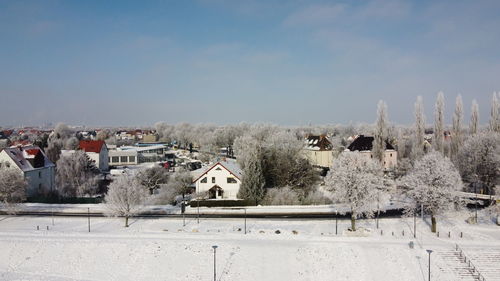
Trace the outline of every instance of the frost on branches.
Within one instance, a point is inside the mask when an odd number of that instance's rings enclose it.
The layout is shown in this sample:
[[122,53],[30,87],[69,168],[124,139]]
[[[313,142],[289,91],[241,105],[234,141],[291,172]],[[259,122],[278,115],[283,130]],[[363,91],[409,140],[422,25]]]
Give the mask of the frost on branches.
[[21,202],[26,199],[26,188],[27,184],[21,172],[12,168],[9,168],[4,164],[0,162],[0,203],[2,203],[10,209],[11,205],[16,203]]
[[129,218],[137,214],[143,205],[147,197],[148,191],[135,180],[135,178],[129,175],[125,175],[118,178],[109,185],[108,192],[105,198],[105,205],[108,211],[108,214],[112,216],[120,216],[125,217],[125,227],[129,227],[128,222]]
[[347,203],[351,211],[351,230],[356,231],[356,218],[363,216],[371,217],[379,208],[383,204],[382,200],[387,199],[384,195],[385,188],[381,166],[373,160],[367,158],[358,152],[343,152],[338,158],[334,160],[330,173],[325,179],[326,190],[329,191],[333,201],[337,201],[343,203]]
[[82,151],[80,150],[68,155],[62,155],[57,162],[56,179],[56,185],[60,196],[67,197],[75,197],[92,196],[96,194],[98,187],[98,177],[97,179],[98,170],[93,161]]
[[416,162],[413,169],[409,174],[402,178],[400,184],[406,191],[408,196],[414,200],[416,204],[423,204],[424,210],[431,214],[432,226],[432,232],[436,232],[437,223],[436,216],[442,214],[447,211],[452,209],[459,200],[455,192],[462,190],[462,181],[459,173],[448,158],[443,157],[441,153],[433,151]]

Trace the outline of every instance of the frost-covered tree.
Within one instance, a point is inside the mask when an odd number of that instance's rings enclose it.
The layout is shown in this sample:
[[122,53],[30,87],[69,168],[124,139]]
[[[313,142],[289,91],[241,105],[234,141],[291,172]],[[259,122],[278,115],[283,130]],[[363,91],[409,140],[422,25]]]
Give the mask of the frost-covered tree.
[[146,191],[144,187],[139,184],[135,178],[129,175],[125,175],[116,179],[109,185],[108,192],[105,198],[105,206],[107,210],[107,214],[113,216],[120,216],[125,218],[125,227],[129,226],[128,222],[129,218],[139,213],[147,197],[148,191]]
[[469,137],[461,147],[458,157],[458,167],[464,181],[484,189],[486,193],[490,194],[494,187],[499,182],[500,174],[500,133],[489,132],[487,133],[480,133]]
[[168,183],[166,188],[169,189],[174,190],[177,195],[181,195],[184,199],[185,195],[191,191],[191,186],[193,178],[192,177],[189,171],[184,169],[181,169],[173,174]]
[[474,98],[474,100],[472,100],[471,113],[471,117],[469,126],[470,134],[473,135],[477,134],[478,133],[479,115],[479,107],[477,102]]
[[459,172],[448,158],[444,157],[441,153],[435,151],[427,154],[415,163],[413,170],[407,175],[401,179],[400,184],[406,191],[408,196],[414,200],[418,204],[423,204],[425,210],[431,214],[432,228],[432,232],[436,232],[437,228],[436,216],[440,215],[454,207],[459,200],[455,192],[462,190],[462,183]]
[[374,199],[383,197],[380,192],[385,188],[383,178],[381,166],[375,161],[368,159],[358,152],[344,152],[334,161],[330,172],[325,179],[325,189],[330,192],[332,200],[335,201],[348,204],[351,212],[351,230],[356,231],[356,219],[361,216],[372,216],[379,208],[384,203]]
[[453,121],[452,133],[451,148],[451,159],[455,161],[460,147],[463,141],[462,138],[462,131],[463,109],[463,104],[461,95],[458,95],[456,99],[455,112],[454,110]]
[[[498,93],[494,92],[492,98],[491,104],[490,119],[489,127],[491,131],[496,132],[500,132],[500,105],[499,101],[500,93]],[[496,96],[498,95],[499,97]]]
[[243,169],[243,173],[242,182],[239,191],[237,195],[238,198],[245,199],[255,203],[257,205],[263,198],[265,194],[264,186],[266,184],[263,171],[262,164],[262,149],[257,145],[253,147],[249,147],[250,151],[247,151],[246,162]]
[[58,123],[55,128],[53,132],[49,136],[47,142],[47,147],[45,150],[47,157],[54,163],[58,162],[61,152],[61,150],[65,148],[67,140],[73,135],[72,131],[66,124],[62,123]]
[[444,96],[443,92],[439,92],[437,98],[435,106],[435,116],[434,133],[433,146],[435,150],[444,153]]
[[418,96],[414,107],[415,121],[415,134],[414,146],[412,150],[413,159],[420,159],[424,155],[425,149],[425,138],[424,140],[425,132],[425,120],[423,102],[422,97]]
[[382,100],[378,102],[377,113],[376,127],[375,127],[373,147],[372,149],[373,157],[381,163],[383,163],[384,160],[385,142],[387,138],[387,122],[388,124],[387,115],[387,104]]
[[169,174],[168,170],[162,167],[156,166],[150,168],[144,169],[140,171],[136,174],[136,178],[139,183],[143,186],[152,194],[153,194],[155,190],[159,188],[161,184],[166,184],[169,179]]
[[27,183],[22,174],[19,170],[7,167],[6,163],[0,163],[0,202],[6,204],[16,203],[24,201],[26,198],[26,191]]
[[60,196],[71,198],[72,197],[92,196],[96,194],[98,187],[98,180],[97,176],[99,172],[93,161],[88,157],[84,151],[79,150],[67,155],[62,155],[57,162],[56,175],[56,187]]
[[73,136],[65,140],[65,143],[64,148],[68,150],[74,150],[78,149],[79,145],[79,139]]

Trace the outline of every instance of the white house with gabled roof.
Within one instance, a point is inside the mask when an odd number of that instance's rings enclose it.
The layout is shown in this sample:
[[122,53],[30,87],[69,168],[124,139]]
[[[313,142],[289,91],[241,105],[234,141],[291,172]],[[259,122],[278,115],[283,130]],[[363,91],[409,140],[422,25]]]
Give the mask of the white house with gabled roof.
[[204,192],[208,192],[209,196],[209,199],[237,199],[237,195],[241,184],[242,175],[243,175],[242,171],[238,164],[234,161],[220,161],[200,171],[195,171],[196,173],[193,178],[193,182],[197,193]]
[[50,161],[38,146],[21,146],[15,147],[6,148],[0,152],[0,167],[5,168],[11,168],[16,170],[23,175],[27,182],[26,195],[29,197],[46,194],[54,190],[55,188],[55,164]]

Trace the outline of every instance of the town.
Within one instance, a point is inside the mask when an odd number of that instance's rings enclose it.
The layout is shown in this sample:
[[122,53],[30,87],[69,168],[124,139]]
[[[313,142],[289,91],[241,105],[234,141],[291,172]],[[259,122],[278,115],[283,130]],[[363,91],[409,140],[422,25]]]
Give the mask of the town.
[[488,0],[357,0],[158,0],[134,1],[0,0],[0,280],[87,281],[161,281],[500,281],[500,32],[500,1]]
[[[184,229],[188,218],[200,220],[200,205],[203,217],[208,218],[211,212],[219,210],[219,216],[241,216],[241,209],[245,210],[245,234],[247,211],[254,217],[286,215],[292,217],[346,215],[351,219],[346,231],[366,235],[367,228],[356,226],[364,218],[375,218],[378,229],[380,216],[431,216],[430,232],[440,236],[438,220],[452,213],[470,213],[465,219],[470,225],[481,225],[485,214],[500,226],[498,205],[500,160],[500,132],[499,97],[494,93],[491,102],[491,116],[487,126],[480,126],[477,117],[477,104],[473,102],[470,120],[466,130],[461,97],[457,96],[451,129],[445,126],[443,113],[444,95],[439,92],[435,105],[435,124],[431,128],[425,125],[422,98],[418,97],[414,107],[415,126],[392,126],[387,115],[387,105],[381,100],[377,106],[375,125],[285,127],[257,124],[242,124],[224,126],[156,123],[154,127],[138,129],[116,129],[108,128],[86,129],[59,123],[53,129],[33,128],[2,128],[2,149],[0,153],[0,168],[2,212],[8,215],[45,213],[48,206],[53,220],[55,206],[67,214],[82,215],[81,204],[86,203],[93,207],[92,214],[124,217],[124,227],[130,227],[130,218],[137,216],[182,214]],[[492,268],[471,267],[467,273],[474,278],[482,278],[481,272]],[[289,210],[276,211],[272,206],[289,205]],[[416,237],[416,226],[406,235]],[[495,266],[495,274],[500,273],[500,268]],[[312,206],[307,209],[293,206]],[[321,206],[330,206],[326,212]]]

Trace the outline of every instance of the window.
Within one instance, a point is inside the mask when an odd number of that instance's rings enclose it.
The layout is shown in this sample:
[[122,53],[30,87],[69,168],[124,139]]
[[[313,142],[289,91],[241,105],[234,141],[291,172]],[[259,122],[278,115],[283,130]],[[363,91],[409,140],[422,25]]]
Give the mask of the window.
[[39,171],[38,174],[39,178],[43,177],[41,175],[41,171]]
[[42,186],[41,182],[38,186],[38,191],[41,192],[42,190]]
[[215,183],[215,177],[212,177],[212,183]]
[[392,153],[390,153],[390,157],[392,157]]
[[127,156],[121,156],[120,158],[120,162],[127,162],[128,158]]
[[204,177],[201,181],[201,183],[207,183],[207,177]]
[[135,156],[129,156],[129,162],[135,162]]
[[219,171],[223,170],[219,167],[218,166],[215,170]]
[[113,156],[112,158],[112,162],[115,163],[119,162],[119,157],[117,156]]
[[231,183],[237,183],[236,179],[232,177],[227,177],[227,183],[233,184]]

